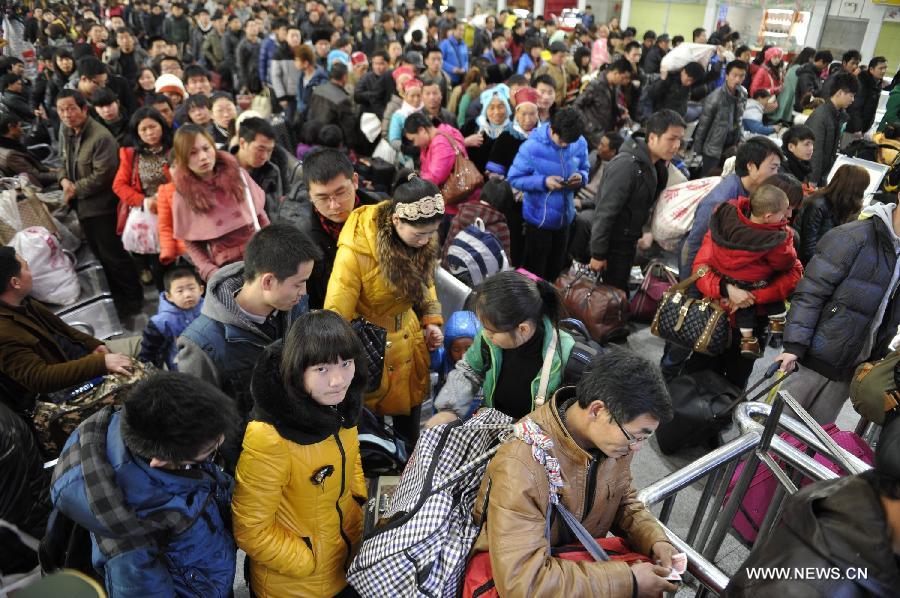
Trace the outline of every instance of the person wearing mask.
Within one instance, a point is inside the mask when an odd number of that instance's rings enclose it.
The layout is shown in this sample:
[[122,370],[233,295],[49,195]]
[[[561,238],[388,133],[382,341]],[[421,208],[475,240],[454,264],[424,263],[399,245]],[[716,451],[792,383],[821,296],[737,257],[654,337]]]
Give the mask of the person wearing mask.
[[[421,403],[428,394],[430,352],[443,344],[441,308],[436,296],[433,275],[440,254],[436,234],[444,216],[444,203],[438,187],[432,182],[412,175],[409,181],[397,187],[391,200],[359,208],[350,215],[341,232],[333,270],[328,286],[324,307],[338,313],[347,321],[359,316],[387,330],[387,342],[384,357],[384,372],[379,387],[365,396],[366,405],[377,414],[392,416],[395,431],[413,447],[418,437]],[[418,115],[414,113],[407,120],[407,124]]]
[[864,195],[870,181],[869,173],[864,167],[853,165],[842,165],[835,173],[828,185],[815,191],[805,199],[797,224],[799,239],[798,255],[804,266],[810,262],[815,254],[818,243],[827,232],[833,228],[852,221],[858,216],[863,207]]
[[264,193],[231,155],[215,149],[215,143],[208,131],[192,124],[179,127],[173,142],[172,176],[175,190],[171,205],[174,238],[185,241],[187,252],[202,279],[206,281],[224,265],[241,261],[247,244],[256,230],[269,224],[269,220],[264,209],[265,199]]
[[[479,287],[475,308],[476,314],[483,327],[470,347],[447,375],[447,380],[435,400],[436,414],[425,424],[428,428],[471,416],[477,393],[483,390],[483,405],[496,409],[516,419],[524,417],[541,404],[539,400],[542,382],[546,383],[545,397],[551,396],[558,388],[577,381],[564,380],[565,367],[575,342],[571,335],[557,328],[563,311],[559,296],[551,284],[545,281],[534,281],[517,272],[504,271],[487,278]],[[545,359],[551,359],[551,366],[546,375],[541,371]]]
[[134,265],[116,232],[118,198],[111,188],[118,168],[117,143],[108,130],[89,116],[89,107],[83,95],[75,89],[65,89],[58,94],[56,107],[62,123],[60,148],[63,167],[57,174],[65,203],[74,208],[90,248],[100,261],[109,282],[117,306],[124,315],[139,313],[143,302],[143,291]]
[[555,280],[564,266],[567,255],[568,230],[575,216],[574,195],[588,180],[589,168],[587,143],[581,133],[585,130],[584,119],[574,107],[562,109],[553,115],[549,124],[541,125],[521,146],[509,171],[508,180],[513,188],[524,193],[522,211],[524,222],[524,250],[522,258],[522,267],[546,280]]
[[855,96],[853,102],[847,110],[849,118],[844,134],[846,142],[851,138],[860,138],[872,128],[876,114],[887,68],[887,59],[882,56],[877,56],[871,59],[867,69],[860,71],[857,77],[859,84],[859,90]]
[[754,97],[755,92],[761,89],[767,90],[771,95],[775,95],[779,94],[783,86],[781,64],[784,53],[782,49],[775,47],[770,47],[764,52],[765,59],[763,64],[756,72],[753,77],[750,88],[748,91],[750,97]]
[[621,118],[621,111],[617,101],[617,95],[621,89],[629,86],[631,82],[632,71],[630,63],[624,59],[618,59],[601,73],[590,83],[576,99],[574,105],[584,117],[586,127],[585,136],[592,148],[596,149],[604,133],[615,129]]
[[[636,499],[630,471],[635,453],[645,446],[659,425],[672,419],[671,399],[657,368],[630,350],[611,347],[596,358],[577,386],[559,389],[527,416],[524,425],[530,443],[514,440],[502,445],[487,467],[475,504],[474,520],[483,524],[472,551],[476,553],[489,551],[494,583],[500,596],[552,595],[563,591],[570,596],[649,597],[678,589],[664,578],[670,574],[676,548],[668,540],[666,533],[643,503]],[[568,527],[548,509],[548,497],[556,491],[543,461],[552,455],[564,485],[557,498],[593,537],[605,537],[610,530],[624,539],[633,550],[649,557],[649,561],[630,565],[621,561],[578,563],[548,553],[548,547],[566,544]],[[549,450],[538,448],[538,444],[554,447]]]
[[815,109],[804,124],[812,130],[815,138],[816,149],[811,159],[811,167],[810,182],[817,186],[824,186],[836,158],[840,143],[841,132],[849,118],[846,111],[854,102],[855,95],[859,90],[859,83],[857,78],[849,73],[842,73],[836,76],[829,87],[832,91],[832,95],[821,105]]
[[810,161],[815,150],[815,136],[811,129],[803,125],[795,125],[786,130],[782,136],[782,148],[786,160],[780,165],[783,171],[793,175],[802,183],[806,183],[811,171]]
[[469,69],[469,50],[463,38],[465,33],[465,24],[461,22],[447,30],[446,37],[440,44],[443,63],[442,67],[449,77],[452,85],[455,86],[461,83],[463,77]]
[[253,418],[247,427],[236,472],[237,482],[232,503],[235,540],[250,560],[249,583],[255,596],[342,596],[347,585],[346,568],[362,540],[364,509],[367,493],[360,455],[357,424],[361,414],[367,377],[366,356],[361,343],[350,325],[334,312],[321,310],[301,315],[284,338],[266,349],[253,372],[251,387],[254,404]]
[[658,196],[668,180],[667,163],[679,149],[686,125],[682,117],[674,111],[664,110],[655,113],[645,121],[644,126],[647,135],[645,139],[631,138],[623,144],[617,155],[606,167],[600,190],[601,201],[596,206],[590,244],[590,269],[603,273],[604,282],[627,292],[638,240],[644,235],[643,231]]
[[801,65],[796,74],[797,78],[794,99],[793,110],[797,112],[802,112],[807,103],[814,97],[819,97],[821,87],[823,82],[822,75],[826,70],[833,59],[832,53],[827,50],[822,50],[815,53],[811,63]]
[[720,164],[721,155],[726,148],[736,145],[741,140],[741,120],[747,100],[747,93],[741,85],[747,70],[746,63],[736,60],[727,64],[726,69],[725,84],[715,90],[705,98],[701,114],[693,135],[693,148],[704,157],[700,175],[707,176]]

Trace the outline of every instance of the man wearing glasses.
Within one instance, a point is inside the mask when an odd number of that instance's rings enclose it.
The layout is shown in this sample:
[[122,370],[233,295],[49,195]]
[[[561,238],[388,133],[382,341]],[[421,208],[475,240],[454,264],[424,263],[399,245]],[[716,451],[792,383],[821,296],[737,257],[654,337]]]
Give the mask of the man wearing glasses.
[[309,211],[302,220],[310,237],[323,253],[323,259],[316,261],[310,278],[307,283],[310,309],[322,309],[337,250],[337,241],[344,224],[353,210],[362,205],[376,204],[380,201],[378,197],[359,188],[359,180],[347,155],[337,149],[323,148],[307,154],[303,163],[303,172],[309,195]]
[[656,520],[636,497],[629,466],[636,451],[643,447],[659,425],[672,418],[671,401],[658,367],[626,349],[610,347],[597,356],[577,387],[560,388],[549,401],[528,416],[553,443],[550,452],[558,461],[563,486],[559,491],[560,501],[596,539],[603,537],[610,531],[626,540],[634,551],[648,556],[652,562],[630,565],[620,561],[581,563],[551,556],[547,550],[572,541],[573,536],[562,522],[562,517],[555,517],[546,536],[550,484],[545,467],[533,458],[531,445],[516,440],[503,444],[487,468],[475,506],[475,519],[484,523],[474,550],[489,551],[494,581],[500,596],[552,595],[569,596],[602,596],[610,598],[650,597],[678,589],[665,579],[671,572],[673,554],[677,552]]

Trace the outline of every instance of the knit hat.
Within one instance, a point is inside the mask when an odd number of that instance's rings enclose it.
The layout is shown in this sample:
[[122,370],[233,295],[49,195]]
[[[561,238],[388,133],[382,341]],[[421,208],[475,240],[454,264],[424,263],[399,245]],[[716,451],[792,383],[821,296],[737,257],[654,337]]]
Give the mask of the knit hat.
[[783,56],[784,52],[781,48],[776,47],[772,47],[767,49],[764,55],[765,62],[769,62],[772,58],[777,56],[779,58]]
[[406,65],[393,69],[392,76],[395,81],[403,74],[407,74],[413,77],[416,75],[415,71],[412,66]]
[[334,62],[341,62],[349,67],[350,63],[350,57],[345,51],[334,49],[336,50],[331,50],[327,56],[327,69],[330,70]]
[[537,104],[539,95],[536,90],[530,87],[522,87],[517,90],[514,96],[514,104],[517,110],[519,106],[526,104]]
[[176,75],[169,73],[159,75],[155,82],[155,93],[168,93],[175,92],[180,93],[183,98],[187,96],[187,93],[181,80]]
[[568,52],[568,46],[564,42],[560,41],[556,41],[551,43],[549,47],[549,52],[552,54],[562,52]]
[[311,40],[314,45],[319,41],[331,41],[332,33],[330,29],[324,28],[318,28],[313,31],[311,36]]
[[356,51],[351,54],[350,58],[352,66],[356,66],[362,64],[369,64],[369,60],[365,53],[360,51]]
[[403,83],[402,87],[405,92],[411,89],[416,87],[421,88],[423,87],[423,83],[420,79],[412,78]]

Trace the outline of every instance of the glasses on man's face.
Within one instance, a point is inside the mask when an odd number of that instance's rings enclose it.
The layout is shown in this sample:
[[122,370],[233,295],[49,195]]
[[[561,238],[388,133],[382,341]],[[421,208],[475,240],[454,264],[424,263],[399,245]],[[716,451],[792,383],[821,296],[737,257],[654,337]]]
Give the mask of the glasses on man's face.
[[317,194],[311,197],[313,203],[319,206],[326,206],[332,204],[339,204],[353,193],[353,185],[352,181],[346,181],[341,188],[330,194]]
[[610,416],[613,422],[614,421],[628,441],[628,446],[631,447],[639,443],[645,442],[650,439],[653,435],[653,433],[648,434],[640,438],[636,437],[627,431],[615,417],[611,412]]

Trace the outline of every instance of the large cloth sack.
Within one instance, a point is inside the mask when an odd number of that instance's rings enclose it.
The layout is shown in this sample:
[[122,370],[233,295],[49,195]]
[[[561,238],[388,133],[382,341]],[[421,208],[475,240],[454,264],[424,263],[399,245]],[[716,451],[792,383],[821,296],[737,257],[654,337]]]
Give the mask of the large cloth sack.
[[160,251],[158,231],[157,216],[141,208],[131,208],[126,220],[122,235],[122,242],[124,249],[130,252],[140,254],[158,254]]
[[423,596],[456,598],[462,581],[469,552],[480,530],[473,520],[471,513],[488,460],[496,452],[499,435],[511,429],[512,419],[496,410],[484,409],[464,425],[459,421],[425,430],[419,439],[384,515],[386,522],[366,537],[347,574],[348,583],[363,596]]
[[[732,527],[746,542],[751,544],[755,541],[761,525],[764,520],[779,483],[769,468],[759,463],[739,509],[732,522]],[[874,453],[866,443],[854,433],[840,430],[835,424],[828,424],[823,428],[839,446],[870,465],[874,463]],[[815,460],[839,475],[848,475],[840,467],[822,455],[816,454]],[[737,467],[730,482],[728,490],[724,500],[727,501],[747,463],[742,462]],[[784,432],[780,437],[799,450],[805,451],[807,447],[797,439]],[[804,476],[800,483],[801,488],[813,482]]]
[[627,297],[624,291],[610,285],[603,284],[600,278],[579,264],[573,264],[569,271],[561,275],[554,283],[562,297],[565,308],[571,316],[581,321],[587,328],[592,339],[600,343],[623,336],[627,333],[627,325],[629,314]]
[[702,66],[707,67],[712,56],[716,52],[716,47],[708,44],[686,43],[682,43],[677,47],[668,52],[663,58],[660,65],[660,70],[671,71],[677,70],[682,68],[691,62],[699,62]]
[[693,224],[695,212],[700,201],[721,181],[721,177],[707,177],[670,186],[663,190],[658,199],[651,222],[651,230],[654,240],[664,249],[668,251],[675,251],[683,237],[687,235]]
[[900,392],[897,387],[898,369],[900,365],[900,351],[894,351],[882,359],[874,362],[865,362],[856,369],[850,387],[850,398],[855,411],[870,421],[879,425],[884,425],[886,412],[897,410],[900,405]]
[[17,233],[9,244],[27,261],[33,277],[33,289],[31,295],[42,302],[63,305],[71,305],[77,301],[81,292],[80,285],[74,267],[75,259],[71,254],[63,250],[59,239],[44,227],[29,227]]

